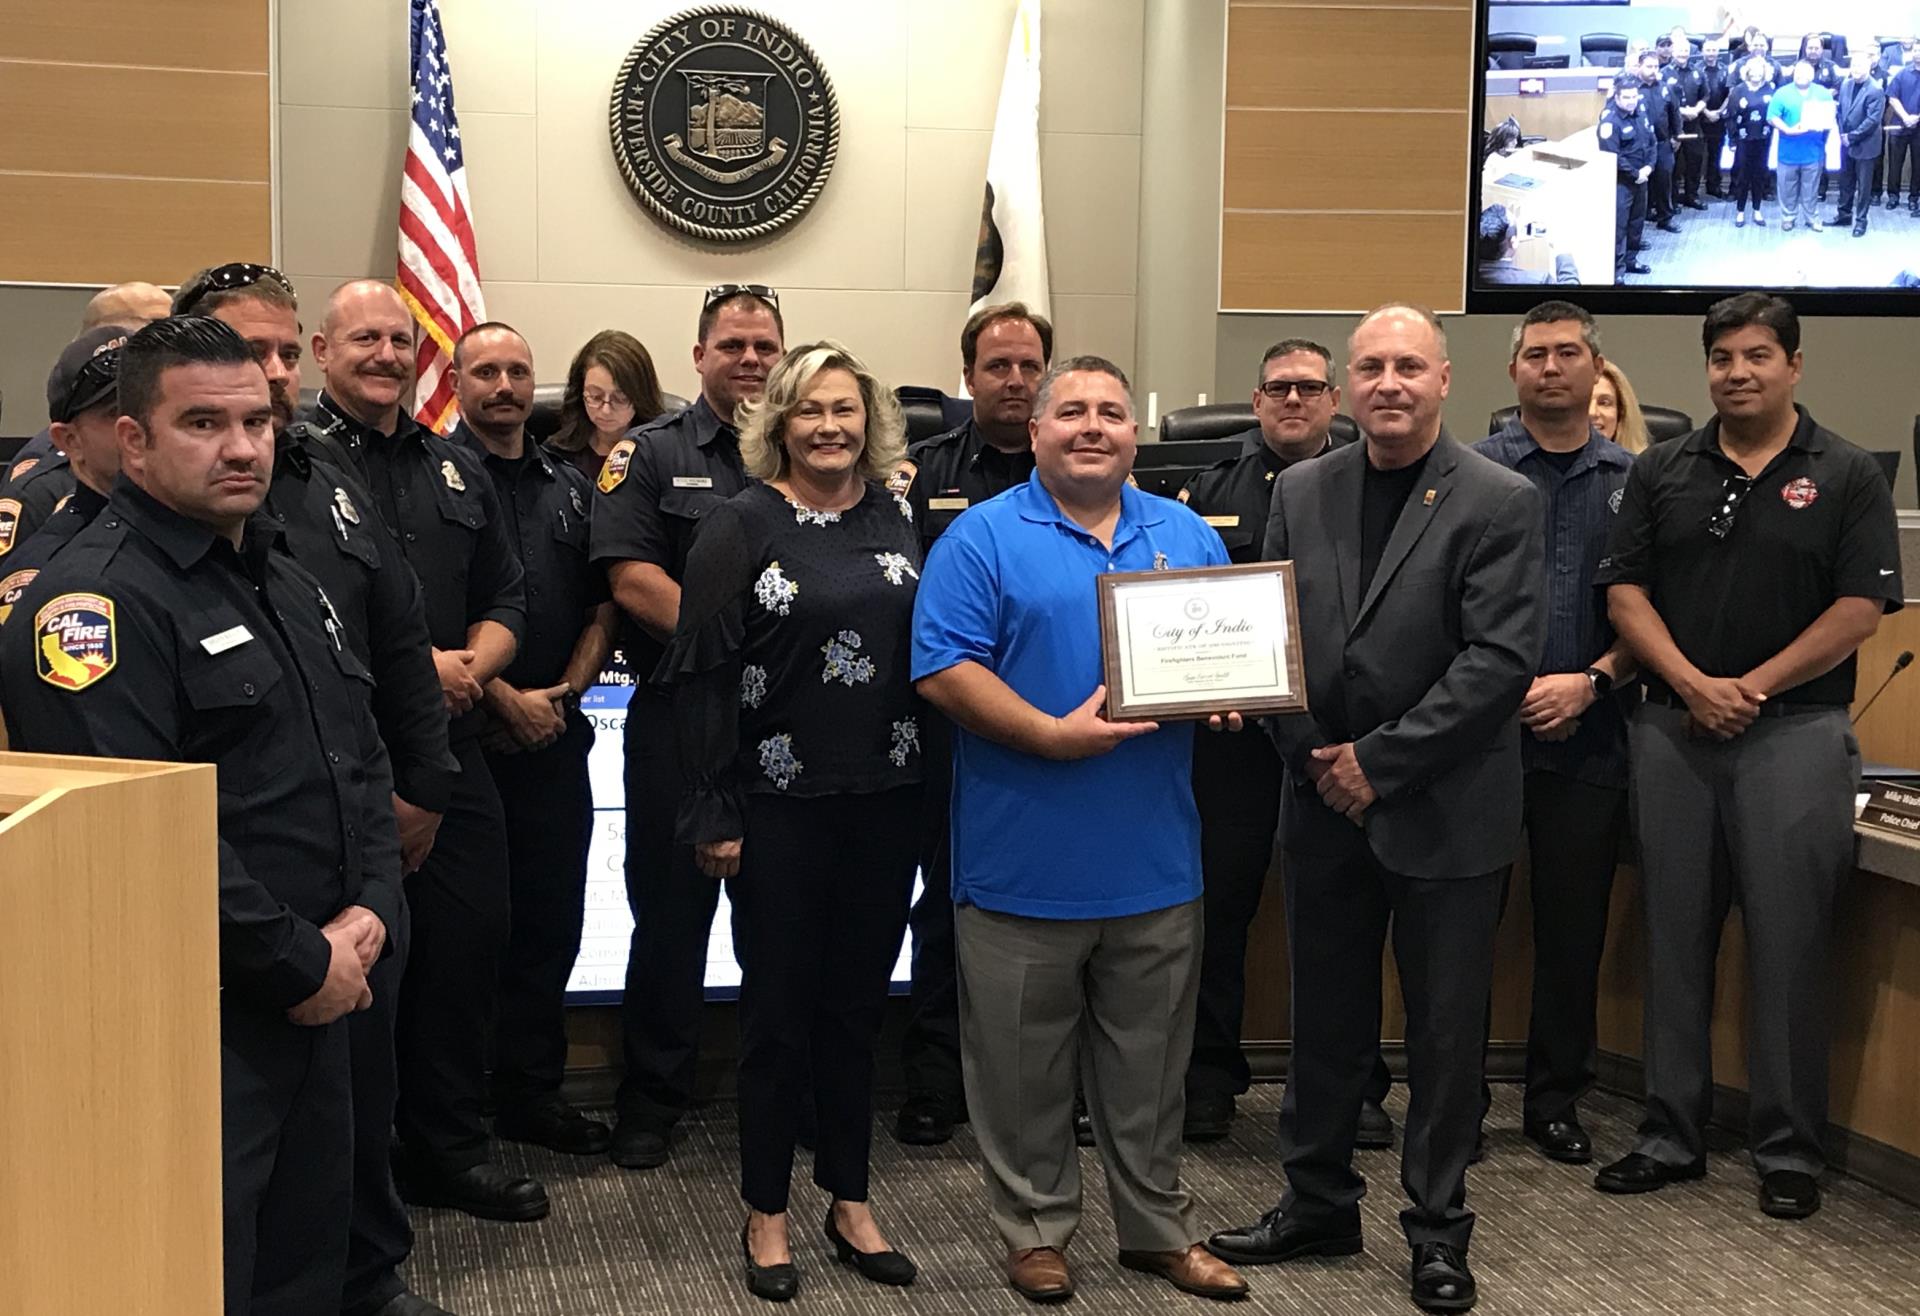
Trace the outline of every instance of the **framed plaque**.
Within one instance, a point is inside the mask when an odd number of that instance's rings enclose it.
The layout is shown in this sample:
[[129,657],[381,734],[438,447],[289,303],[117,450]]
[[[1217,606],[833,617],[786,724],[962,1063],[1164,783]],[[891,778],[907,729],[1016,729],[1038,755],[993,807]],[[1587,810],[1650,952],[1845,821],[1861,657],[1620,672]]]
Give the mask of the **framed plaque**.
[[1117,721],[1197,720],[1234,711],[1247,716],[1307,711],[1293,562],[1281,561],[1229,566],[1101,574],[1097,579],[1102,634],[1107,718]]

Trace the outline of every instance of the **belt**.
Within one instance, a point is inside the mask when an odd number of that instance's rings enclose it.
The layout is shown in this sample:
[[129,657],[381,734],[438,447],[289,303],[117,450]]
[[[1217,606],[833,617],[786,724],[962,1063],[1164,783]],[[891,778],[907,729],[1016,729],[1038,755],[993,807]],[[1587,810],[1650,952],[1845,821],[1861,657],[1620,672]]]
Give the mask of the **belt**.
[[[1760,705],[1758,717],[1773,717],[1799,712],[1815,712],[1844,710],[1846,706],[1841,704],[1768,700]],[[1687,706],[1684,700],[1672,691],[1648,689],[1645,697],[1648,702],[1686,711]]]

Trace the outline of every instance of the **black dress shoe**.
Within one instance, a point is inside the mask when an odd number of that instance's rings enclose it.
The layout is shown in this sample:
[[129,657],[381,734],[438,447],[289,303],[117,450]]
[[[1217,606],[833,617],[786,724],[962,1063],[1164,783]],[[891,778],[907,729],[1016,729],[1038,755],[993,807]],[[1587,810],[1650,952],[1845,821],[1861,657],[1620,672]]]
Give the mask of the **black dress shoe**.
[[1850,226],[1854,220],[1852,214],[1837,214],[1827,220],[1827,224],[1837,227],[1843,227]]
[[1696,198],[1690,198],[1682,201],[1681,204],[1687,208],[1695,210],[1704,211],[1708,209],[1707,205]]
[[496,1136],[509,1140],[541,1146],[554,1151],[574,1155],[597,1155],[607,1151],[611,1142],[611,1131],[608,1126],[587,1116],[566,1102],[556,1099],[536,1106],[503,1109],[496,1115],[494,1129]]
[[1851,230],[1851,236],[1856,237],[1861,237],[1865,235],[1867,230],[1866,224],[1863,220],[1855,223]]
[[1678,234],[1681,230],[1671,217],[1660,221],[1654,226],[1658,229],[1665,232]]
[[1450,1245],[1442,1243],[1423,1243],[1414,1245],[1411,1266],[1411,1296],[1416,1305],[1429,1312],[1457,1312],[1471,1309],[1477,1298],[1477,1287],[1463,1253]]
[[947,1143],[953,1137],[954,1123],[949,1114],[949,1103],[938,1097],[927,1094],[912,1094],[904,1101],[897,1114],[894,1129],[895,1140],[908,1146],[933,1146]]
[[609,1150],[609,1158],[615,1165],[629,1169],[654,1168],[667,1162],[669,1149],[669,1131],[656,1124],[629,1117],[620,1119],[613,1130]]
[[1228,1135],[1236,1108],[1233,1095],[1226,1093],[1189,1094],[1187,1099],[1183,1127],[1183,1138],[1186,1143],[1215,1143]]
[[1683,1165],[1675,1165],[1659,1161],[1642,1153],[1634,1152],[1602,1168],[1595,1176],[1595,1186],[1599,1191],[1616,1194],[1633,1194],[1655,1191],[1671,1183],[1702,1178],[1705,1174],[1705,1161],[1698,1161]]
[[742,1225],[741,1243],[749,1292],[766,1301],[783,1302],[792,1300],[799,1292],[799,1274],[793,1262],[764,1266],[755,1263],[748,1240],[748,1225]]
[[1575,1117],[1564,1119],[1530,1123],[1525,1126],[1524,1132],[1549,1159],[1568,1164],[1588,1164],[1592,1158],[1592,1145],[1590,1137]]
[[1354,1147],[1367,1150],[1386,1149],[1393,1147],[1394,1125],[1391,1117],[1380,1104],[1369,1100],[1363,1102],[1359,1116]]
[[909,1258],[896,1250],[873,1253],[859,1251],[838,1230],[830,1204],[823,1226],[823,1233],[832,1246],[840,1263],[852,1266],[863,1278],[879,1284],[899,1287],[912,1286],[917,1276],[917,1267]]
[[456,1316],[452,1312],[430,1301],[410,1292],[403,1292],[390,1300],[376,1311],[372,1316]]
[[1634,260],[1624,267],[1623,273],[1638,275],[1651,273],[1650,266]]
[[1470,1154],[1468,1164],[1475,1165],[1484,1162],[1488,1154],[1488,1147],[1484,1129],[1476,1133],[1476,1141]]
[[543,1186],[532,1178],[512,1175],[493,1163],[483,1163],[455,1174],[427,1176],[412,1175],[396,1176],[402,1198],[413,1206],[453,1208],[477,1218],[510,1222],[532,1222],[548,1216],[551,1204]]
[[1213,1233],[1204,1246],[1217,1257],[1236,1264],[1259,1264],[1281,1262],[1305,1256],[1345,1256],[1362,1252],[1364,1245],[1358,1222],[1349,1228],[1312,1224],[1289,1219],[1277,1208],[1266,1213],[1253,1225]]
[[1820,1189],[1813,1176],[1797,1171],[1773,1171],[1762,1176],[1759,1194],[1760,1209],[1768,1216],[1785,1219],[1807,1218],[1819,1210],[1821,1203]]

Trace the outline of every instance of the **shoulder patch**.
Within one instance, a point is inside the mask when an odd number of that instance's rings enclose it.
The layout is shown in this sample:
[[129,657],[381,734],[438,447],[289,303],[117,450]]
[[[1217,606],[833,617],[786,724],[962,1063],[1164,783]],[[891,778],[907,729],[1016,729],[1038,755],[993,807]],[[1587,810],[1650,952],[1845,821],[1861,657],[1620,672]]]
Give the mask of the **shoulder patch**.
[[0,556],[4,556],[14,547],[19,527],[22,505],[18,499],[0,499]]
[[886,489],[897,497],[905,497],[910,490],[917,475],[917,465],[909,460],[902,460],[886,481]]
[[613,493],[626,478],[636,443],[631,439],[623,439],[609,453],[601,469],[596,484],[600,492],[607,494]]
[[43,606],[34,618],[36,671],[42,681],[59,689],[81,691],[105,677],[114,669],[116,658],[114,604],[104,596],[82,593],[60,595]]
[[1613,125],[1611,121],[1603,121],[1599,126],[1599,135],[1602,140],[1607,140],[1611,138],[1613,131]]
[[0,625],[4,625],[10,615],[13,608],[39,573],[34,569],[24,569],[10,574],[0,579]]
[[8,473],[8,480],[12,482],[20,481],[29,473],[41,464],[41,458],[34,457],[26,459],[15,464]]

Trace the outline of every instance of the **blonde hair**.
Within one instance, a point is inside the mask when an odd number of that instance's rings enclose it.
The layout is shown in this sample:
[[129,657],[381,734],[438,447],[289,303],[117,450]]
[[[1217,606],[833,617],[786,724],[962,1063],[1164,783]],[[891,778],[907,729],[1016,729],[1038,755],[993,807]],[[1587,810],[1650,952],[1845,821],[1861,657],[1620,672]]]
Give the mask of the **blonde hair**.
[[1649,436],[1643,413],[1632,385],[1618,365],[1607,359],[1602,366],[1602,374],[1614,390],[1618,417],[1614,441],[1625,450],[1636,455],[1646,450],[1649,445]]
[[741,404],[736,410],[741,455],[747,475],[765,482],[786,476],[790,459],[783,440],[786,424],[799,407],[808,388],[821,372],[833,369],[845,370],[855,378],[866,413],[864,444],[856,469],[864,480],[885,480],[905,456],[906,421],[896,396],[848,348],[832,339],[794,347],[773,367],[761,397]]

